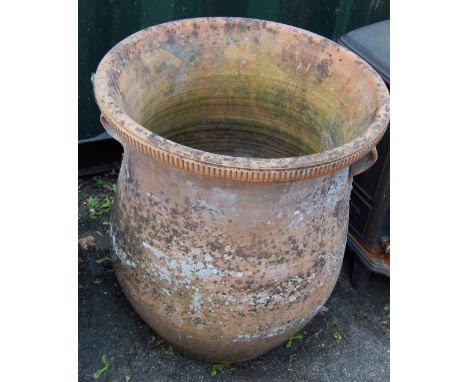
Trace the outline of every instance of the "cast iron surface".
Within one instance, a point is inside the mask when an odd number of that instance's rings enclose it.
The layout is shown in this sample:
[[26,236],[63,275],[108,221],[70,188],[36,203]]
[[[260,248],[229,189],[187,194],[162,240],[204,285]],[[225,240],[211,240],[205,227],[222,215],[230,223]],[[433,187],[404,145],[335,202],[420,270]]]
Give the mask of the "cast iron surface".
[[341,37],[338,42],[357,54],[372,66],[382,77],[386,83],[390,83],[390,20],[387,20],[369,25],[349,32]]
[[373,272],[381,274],[390,277],[390,255],[384,253],[383,249],[379,251],[370,252],[366,250],[354,236],[350,232],[348,235],[348,245],[351,250],[355,253],[361,263],[369,270]]
[[[79,202],[79,238],[93,236],[97,246],[86,249],[79,247],[79,382],[94,382],[93,374],[102,367],[101,357],[104,353],[110,361],[109,369],[97,380],[104,382],[125,381],[125,376],[131,377],[129,382],[207,382],[211,381],[282,382],[350,382],[354,381],[381,382],[389,380],[389,312],[386,307],[390,300],[389,291],[389,278],[374,274],[368,284],[357,292],[350,286],[351,258],[347,253],[336,287],[326,305],[328,311],[320,313],[303,329],[307,333],[302,341],[295,341],[289,350],[285,343],[255,360],[231,365],[219,372],[215,378],[209,376],[212,364],[192,359],[173,349],[148,327],[131,306],[118,285],[111,263],[96,264],[96,260],[110,256],[110,241],[105,223],[110,219],[108,211],[93,219],[89,213],[89,207],[83,204],[90,197],[104,198],[112,195],[111,186],[116,180],[116,175],[80,179]],[[333,336],[334,332],[340,334],[342,338],[339,342]]]
[[[390,272],[390,254],[383,254],[382,238],[390,236],[390,126],[378,145],[379,157],[375,165],[368,171],[354,178],[350,206],[350,226],[349,245],[358,258],[362,265],[375,272],[389,276]],[[339,42],[366,60],[382,77],[390,88],[390,21],[386,20],[351,31],[340,38]],[[355,285],[363,284],[356,279]]]

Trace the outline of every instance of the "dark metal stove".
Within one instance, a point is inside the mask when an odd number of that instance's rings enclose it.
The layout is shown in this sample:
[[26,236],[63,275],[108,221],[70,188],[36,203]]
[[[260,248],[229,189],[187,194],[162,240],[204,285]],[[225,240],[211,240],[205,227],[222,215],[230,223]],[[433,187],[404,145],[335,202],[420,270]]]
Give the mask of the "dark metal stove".
[[[355,255],[352,283],[356,288],[365,284],[372,272],[390,276],[390,137],[390,125],[385,135],[377,146],[378,160],[371,169],[354,178],[350,206],[350,215],[348,239],[348,246]],[[348,32],[339,39],[339,43],[357,54],[369,63],[381,76],[390,90],[390,64],[389,60],[390,26],[390,21],[383,21]]]

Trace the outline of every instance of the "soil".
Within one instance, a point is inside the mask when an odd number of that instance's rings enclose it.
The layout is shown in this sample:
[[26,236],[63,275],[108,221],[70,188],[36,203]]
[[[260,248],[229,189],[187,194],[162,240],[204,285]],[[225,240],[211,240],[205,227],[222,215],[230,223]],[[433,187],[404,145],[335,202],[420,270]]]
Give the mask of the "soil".
[[251,361],[229,365],[218,371],[215,377],[210,376],[212,364],[196,360],[176,351],[149,328],[133,309],[121,291],[112,269],[112,263],[109,259],[110,249],[108,226],[110,209],[118,167],[107,174],[78,179],[79,199],[79,267],[79,381],[94,381],[93,374],[103,367],[102,355],[106,355],[109,362],[108,369],[96,380],[105,381],[139,382],[210,381],[262,381],[266,382],[285,381],[323,382],[348,381],[380,382],[389,380],[389,331],[390,327],[389,294],[389,278],[373,274],[368,284],[358,290],[351,287],[351,277],[353,254],[347,252],[338,282],[325,307],[302,332],[303,340],[294,340],[290,349],[285,344]]

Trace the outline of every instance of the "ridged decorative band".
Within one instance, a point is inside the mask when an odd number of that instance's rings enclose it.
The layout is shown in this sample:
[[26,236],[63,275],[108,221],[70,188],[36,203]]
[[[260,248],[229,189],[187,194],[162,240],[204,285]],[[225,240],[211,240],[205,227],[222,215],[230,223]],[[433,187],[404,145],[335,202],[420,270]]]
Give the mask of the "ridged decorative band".
[[292,182],[316,178],[330,174],[349,166],[361,159],[375,147],[385,133],[385,129],[382,129],[371,142],[358,150],[344,157],[325,163],[303,167],[291,168],[279,168],[265,169],[225,166],[201,161],[181,156],[162,149],[146,141],[115,123],[108,116],[102,115],[101,122],[106,125],[106,130],[110,129],[120,137],[121,141],[131,146],[150,158],[181,170],[200,175],[232,181],[267,183]]

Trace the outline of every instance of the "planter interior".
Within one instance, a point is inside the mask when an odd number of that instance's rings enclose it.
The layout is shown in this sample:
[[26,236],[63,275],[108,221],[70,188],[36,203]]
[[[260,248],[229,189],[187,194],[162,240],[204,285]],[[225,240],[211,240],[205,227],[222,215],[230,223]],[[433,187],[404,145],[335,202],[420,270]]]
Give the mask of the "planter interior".
[[359,63],[349,63],[353,58],[348,51],[329,41],[291,27],[281,27],[258,21],[236,20],[225,24],[197,21],[169,25],[151,38],[142,39],[129,50],[128,46],[121,49],[126,58],[120,62],[118,84],[119,96],[115,97],[120,108],[135,121],[153,133],[179,144],[210,153],[255,158],[275,158],[304,156],[336,148],[354,139],[364,132],[381,104],[377,89],[370,86],[370,77],[363,74]]

